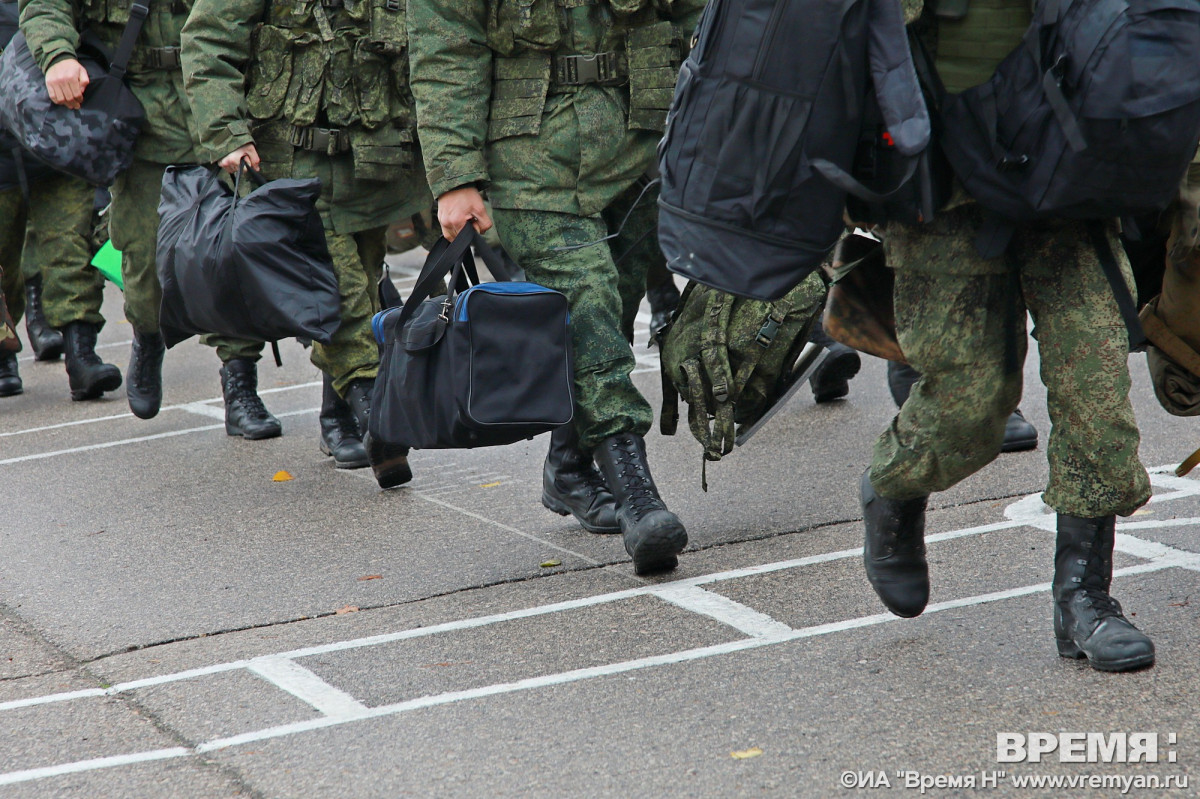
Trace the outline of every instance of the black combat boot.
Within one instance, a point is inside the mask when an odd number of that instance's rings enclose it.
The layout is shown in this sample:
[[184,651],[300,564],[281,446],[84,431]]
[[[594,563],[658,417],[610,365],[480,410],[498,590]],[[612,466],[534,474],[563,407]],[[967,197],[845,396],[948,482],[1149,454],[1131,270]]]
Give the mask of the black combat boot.
[[23,384],[19,374],[17,356],[15,352],[0,351],[0,397],[16,396],[23,392]]
[[551,434],[550,447],[544,464],[542,503],[547,509],[564,516],[572,513],[584,529],[593,533],[620,533],[621,528],[616,515],[616,503],[603,478],[596,469],[592,458],[578,448],[578,438],[573,425],[569,424],[555,429]]
[[374,385],[374,378],[361,378],[350,381],[344,399],[352,410],[359,427],[363,434],[363,442],[369,461],[378,484],[383,489],[393,488],[408,482],[412,479],[412,472],[407,458],[408,448],[388,444],[373,440],[369,432],[369,420],[371,409],[371,397]]
[[636,574],[641,575],[674,569],[678,563],[678,555],[687,544],[686,530],[677,516],[668,510],[659,495],[649,470],[643,437],[628,433],[622,433],[603,440],[594,452],[594,457],[617,504],[617,518],[624,537],[625,549],[633,560]]
[[319,446],[322,453],[333,458],[336,468],[347,469],[356,469],[368,466],[369,462],[360,431],[352,409],[333,389],[331,378],[325,374],[323,382],[323,395],[319,421],[321,433]]
[[924,540],[926,497],[906,500],[894,500],[878,495],[871,484],[868,469],[861,478],[861,494],[865,525],[864,564],[868,579],[880,599],[893,614],[906,618],[921,615],[929,599],[929,581]]
[[824,331],[820,316],[818,314],[808,340],[825,348],[829,353],[808,380],[816,403],[827,403],[847,396],[849,392],[849,382],[861,369],[861,358],[856,350],[835,340]]
[[1055,602],[1054,627],[1059,655],[1069,658],[1087,658],[1093,668],[1106,671],[1124,671],[1152,665],[1155,659],[1155,649],[1151,640],[1124,617],[1119,603],[1109,595],[1113,566],[1112,557],[1115,538],[1115,517],[1083,518],[1058,514],[1053,597]]
[[269,413],[257,393],[257,381],[256,364],[249,359],[234,358],[224,363],[220,371],[225,408],[225,429],[229,436],[241,436],[248,440],[260,440],[281,436],[282,428],[279,420]]
[[55,361],[62,355],[64,348],[64,341],[62,333],[49,326],[45,318],[42,303],[42,279],[39,275],[25,281],[25,295],[26,299],[25,322],[31,346],[38,361]]
[[[1027,421],[1018,408],[1011,414],[1006,423],[1004,436],[1001,447],[1001,452],[1013,452],[1031,450],[1037,447],[1038,433],[1035,427]],[[902,406],[909,396],[912,387],[922,376],[916,369],[909,365],[888,361],[887,378],[889,389],[897,406]]]
[[657,342],[658,335],[669,322],[680,301],[681,295],[672,278],[668,277],[664,282],[657,286],[648,289],[646,295],[651,311],[650,331],[652,344]]
[[97,399],[105,392],[117,390],[122,382],[121,373],[116,366],[104,363],[95,353],[98,330],[97,326],[87,322],[78,321],[67,324],[64,331],[65,366],[68,375],[72,401]]
[[127,398],[130,409],[135,416],[142,419],[150,419],[157,415],[160,409],[162,400],[162,367],[165,351],[165,341],[160,333],[141,333],[134,330],[130,361],[127,370]]

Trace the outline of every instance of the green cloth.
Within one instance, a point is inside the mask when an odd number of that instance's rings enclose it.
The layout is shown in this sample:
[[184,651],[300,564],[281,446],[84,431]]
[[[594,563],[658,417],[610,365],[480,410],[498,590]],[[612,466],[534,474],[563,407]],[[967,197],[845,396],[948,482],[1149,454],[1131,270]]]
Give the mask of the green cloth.
[[[903,500],[946,489],[985,466],[999,454],[1006,422],[1022,396],[1023,372],[1006,369],[1010,332],[1015,321],[1018,362],[1025,360],[1025,310],[1033,316],[1052,427],[1046,449],[1051,475],[1042,499],[1059,513],[1082,517],[1131,514],[1151,496],[1148,475],[1138,458],[1139,434],[1129,397],[1128,336],[1112,293],[1081,221],[1038,225],[1018,232],[1013,244],[1020,279],[1011,281],[1004,258],[982,260],[972,244],[982,218],[978,206],[969,204],[942,213],[921,227],[890,225],[883,242],[890,265],[896,269],[895,308],[899,343],[910,364],[924,375],[875,447],[869,479],[882,496]],[[1122,268],[1131,287],[1132,277],[1122,254]],[[1111,247],[1123,253],[1113,230]]]
[[92,259],[92,265],[106,278],[123,290],[124,284],[121,275],[121,253],[114,248],[110,240],[105,243]]

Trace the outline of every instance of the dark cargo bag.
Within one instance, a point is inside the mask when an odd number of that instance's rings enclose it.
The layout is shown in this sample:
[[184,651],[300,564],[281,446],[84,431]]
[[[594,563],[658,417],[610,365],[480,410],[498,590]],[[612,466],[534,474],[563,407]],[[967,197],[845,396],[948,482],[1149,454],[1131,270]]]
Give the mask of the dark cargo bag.
[[995,217],[977,242],[983,255],[995,256],[1004,250],[1013,224],[1048,217],[1095,219],[1136,216],[1163,208],[1173,199],[1200,137],[1200,4],[1191,0],[1042,0],[1020,46],[1002,61],[990,81],[944,99],[944,151],[967,192]]
[[160,326],[168,347],[196,334],[212,333],[264,341],[295,337],[329,344],[340,323],[340,295],[321,220],[315,205],[322,189],[319,179],[265,181],[256,171],[249,172],[260,185],[245,197],[238,197],[242,170],[232,190],[220,177],[219,169],[202,166],[170,167],[164,173],[159,209],[160,222],[157,240],[157,270],[162,289]]
[[133,162],[135,144],[145,119],[144,109],[123,80],[136,41],[148,13],[147,6],[134,3],[116,53],[109,64],[104,63],[103,54],[81,45],[77,58],[87,71],[90,79],[80,110],[52,103],[43,75],[22,33],[18,33],[0,55],[0,123],[32,156],[57,170],[82,179],[94,185],[106,187]]
[[[432,250],[405,305],[381,311],[372,322],[381,350],[380,366],[372,397],[369,431],[372,440],[414,448],[465,448],[506,444],[538,435],[570,422],[573,417],[573,369],[568,304],[563,294],[533,283],[514,281],[501,259],[468,224],[452,243],[441,238]],[[499,282],[480,283],[471,253],[471,244]],[[449,273],[447,293],[432,297]]]
[[900,182],[912,177],[930,136],[930,122],[912,61],[900,6],[896,0],[832,0],[818,4],[775,0],[711,0],[703,13],[693,48],[681,69],[660,152],[661,186],[659,236],[670,269],[691,279],[740,296],[767,301],[779,300],[820,264],[843,231],[843,214],[864,115],[872,87],[896,151],[912,160]]

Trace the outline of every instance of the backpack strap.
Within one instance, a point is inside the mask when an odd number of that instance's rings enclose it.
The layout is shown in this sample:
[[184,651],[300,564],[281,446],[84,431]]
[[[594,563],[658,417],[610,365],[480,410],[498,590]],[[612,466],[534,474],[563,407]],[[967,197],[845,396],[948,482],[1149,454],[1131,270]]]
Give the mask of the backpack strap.
[[136,43],[149,12],[147,5],[134,2],[130,9],[130,17],[125,27],[109,68],[108,75],[119,80],[123,80]]
[[[732,451],[735,437],[734,406],[738,391],[729,358],[728,339],[728,329],[732,312],[733,297],[721,291],[710,290],[706,305],[703,332],[701,342],[700,362],[709,380],[713,400],[715,404],[713,426],[706,445],[706,459],[719,460],[721,456]],[[703,409],[706,403],[701,402],[698,408]]]
[[697,284],[690,280],[682,293],[674,316],[659,333],[658,339],[660,355],[660,373],[663,397],[660,415],[660,432],[664,435],[676,435],[679,417],[678,407],[679,395],[672,375],[668,371],[668,359],[663,355],[668,346],[668,340],[678,318],[682,315]]
[[1143,351],[1149,343],[1144,332],[1131,291],[1123,276],[1108,239],[1103,221],[1089,221],[1086,226],[1102,269],[1111,287],[1119,310],[1127,328],[1131,352]]

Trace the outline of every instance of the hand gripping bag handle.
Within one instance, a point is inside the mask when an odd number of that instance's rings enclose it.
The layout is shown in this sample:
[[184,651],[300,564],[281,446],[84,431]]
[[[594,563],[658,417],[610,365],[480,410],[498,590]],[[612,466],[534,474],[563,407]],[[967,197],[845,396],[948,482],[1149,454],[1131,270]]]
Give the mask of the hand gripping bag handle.
[[408,299],[404,304],[398,324],[401,328],[410,319],[422,302],[430,297],[438,283],[454,270],[448,283],[449,291],[453,293],[459,281],[458,276],[464,272],[476,285],[479,281],[471,251],[472,245],[493,276],[502,281],[511,281],[514,276],[498,254],[488,246],[472,225],[467,225],[456,237],[452,243],[441,237],[431,251]]

